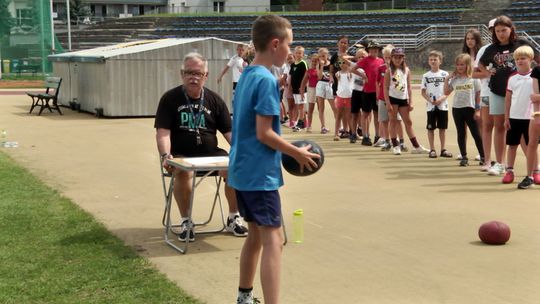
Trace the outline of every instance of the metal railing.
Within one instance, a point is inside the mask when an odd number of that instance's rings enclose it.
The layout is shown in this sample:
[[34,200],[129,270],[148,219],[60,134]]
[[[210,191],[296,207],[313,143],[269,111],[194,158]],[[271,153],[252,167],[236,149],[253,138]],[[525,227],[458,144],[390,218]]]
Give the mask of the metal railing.
[[407,49],[411,49],[418,50],[423,48],[437,40],[457,40],[463,40],[467,31],[472,28],[474,28],[480,31],[483,39],[486,43],[491,42],[491,33],[485,25],[433,25],[428,27],[416,34],[368,34],[359,39],[355,44],[368,40],[376,39],[381,44],[392,44],[397,47],[401,47]]

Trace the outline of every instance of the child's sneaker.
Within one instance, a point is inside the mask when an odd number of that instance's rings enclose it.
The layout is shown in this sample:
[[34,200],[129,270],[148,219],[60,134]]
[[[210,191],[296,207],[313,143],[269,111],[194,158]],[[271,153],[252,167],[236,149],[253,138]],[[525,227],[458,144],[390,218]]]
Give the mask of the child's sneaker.
[[499,163],[495,163],[495,164],[491,166],[491,168],[487,171],[488,173],[488,175],[495,176],[502,175],[500,174],[504,173],[504,167],[503,165]]
[[248,232],[248,229],[243,224],[240,216],[236,214],[232,220],[230,217],[228,217],[226,230],[231,233],[235,236],[239,237],[243,237],[247,236]]
[[411,153],[414,154],[427,154],[431,151],[429,150],[424,147],[420,145],[420,146],[417,147],[412,149]]
[[449,150],[443,149],[440,154],[441,157],[450,158],[452,158],[453,154],[448,151]]
[[376,142],[375,140],[375,144],[372,146],[377,147],[382,147],[384,146],[386,142],[385,139],[381,138],[379,138]]
[[513,182],[514,180],[514,174],[512,170],[507,170],[502,180],[502,183],[505,184],[509,184]]
[[533,172],[533,180],[534,184],[539,185],[540,185],[540,174],[539,172],[535,172],[534,174]]
[[357,139],[357,135],[355,134],[351,134],[349,137],[350,143],[352,144],[356,143]]
[[[189,242],[194,242],[195,240],[193,228],[193,224],[188,221],[190,220],[185,220],[181,223],[181,227],[180,232],[178,235],[178,240],[184,242],[185,242],[188,234],[188,229],[189,231]],[[191,229],[188,228],[191,227]]]
[[296,126],[292,128],[293,132],[300,132],[302,129],[298,126]]
[[465,167],[469,165],[468,159],[465,157],[466,158],[461,157],[463,158],[460,161],[459,166]]
[[534,183],[533,179],[531,177],[527,176],[518,184],[517,188],[520,189],[527,189],[531,187]]
[[381,149],[381,151],[390,151],[392,149],[392,145],[388,142],[385,142],[384,146]]
[[461,154],[458,154],[456,158],[456,160],[462,160],[463,158]]
[[481,156],[479,155],[478,154],[475,158],[476,161],[481,161]]
[[324,127],[322,127],[321,130],[321,132],[319,133],[323,134],[327,134],[330,130]]
[[401,155],[401,150],[400,146],[396,146],[392,148],[392,151],[394,155]]
[[372,146],[373,144],[370,138],[368,137],[363,137],[361,144],[365,146]]

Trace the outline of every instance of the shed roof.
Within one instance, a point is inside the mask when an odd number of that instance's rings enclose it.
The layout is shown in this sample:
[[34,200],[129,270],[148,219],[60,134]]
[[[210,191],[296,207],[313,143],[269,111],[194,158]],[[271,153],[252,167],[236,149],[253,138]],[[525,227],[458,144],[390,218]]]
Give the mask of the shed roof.
[[215,40],[228,41],[237,44],[238,42],[212,37],[206,37],[204,38],[175,38],[151,40],[142,40],[117,44],[113,45],[78,51],[52,55],[48,56],[48,60],[56,62],[103,62],[110,58],[122,55],[131,54],[148,51],[184,44],[207,40]]

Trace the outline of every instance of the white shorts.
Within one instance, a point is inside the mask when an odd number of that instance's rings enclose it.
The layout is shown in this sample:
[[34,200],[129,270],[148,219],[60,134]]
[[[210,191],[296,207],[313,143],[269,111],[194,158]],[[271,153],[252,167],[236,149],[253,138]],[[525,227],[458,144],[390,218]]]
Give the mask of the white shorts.
[[316,88],[312,87],[307,87],[307,103],[316,103]]
[[307,98],[305,92],[302,97],[302,94],[293,94],[294,101],[296,105],[306,104],[307,102]]
[[326,99],[333,100],[334,98],[332,87],[329,82],[324,81],[320,81],[317,83],[316,90],[316,96],[319,97]]

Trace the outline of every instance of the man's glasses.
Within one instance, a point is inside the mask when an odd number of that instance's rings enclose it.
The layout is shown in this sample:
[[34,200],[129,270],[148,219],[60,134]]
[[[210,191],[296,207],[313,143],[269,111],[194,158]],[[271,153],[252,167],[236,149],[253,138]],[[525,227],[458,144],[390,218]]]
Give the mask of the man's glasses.
[[207,73],[199,72],[198,71],[182,70],[182,72],[183,76],[190,77],[202,78],[202,77],[206,76]]

